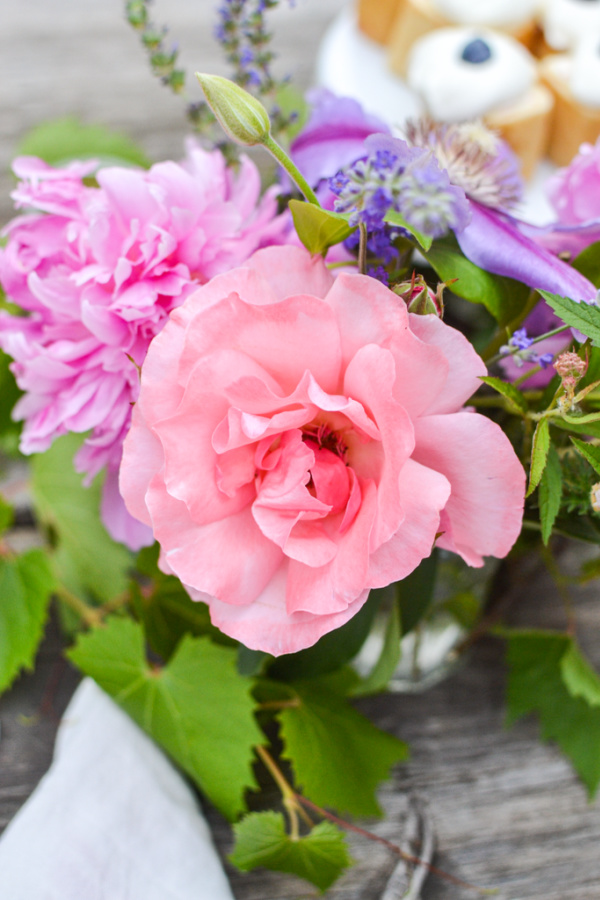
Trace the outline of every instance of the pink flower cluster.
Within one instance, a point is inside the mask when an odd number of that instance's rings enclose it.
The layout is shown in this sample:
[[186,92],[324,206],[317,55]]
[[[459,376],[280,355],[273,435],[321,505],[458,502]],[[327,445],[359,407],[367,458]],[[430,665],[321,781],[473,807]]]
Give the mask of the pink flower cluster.
[[301,650],[350,619],[364,603],[370,590],[404,578],[430,553],[435,541],[479,567],[485,555],[505,556],[521,531],[525,474],[505,434],[489,418],[461,408],[479,385],[486,368],[465,337],[433,315],[410,315],[403,301],[376,280],[359,274],[339,274],[335,281],[322,260],[296,247],[273,247],[259,251],[242,267],[221,275],[189,296],[151,345],[143,369],[140,395],[125,444],[119,484],[129,511],[150,527],[161,546],[161,567],[179,577],[193,597],[209,602],[213,624],[250,647],[280,654]]
[[76,467],[91,479],[104,466],[108,471],[103,509],[105,521],[113,536],[135,548],[151,540],[151,534],[128,517],[118,495],[116,476],[133,404],[139,392],[139,371],[151,340],[163,327],[171,310],[180,305],[196,286],[243,262],[259,247],[284,240],[285,220],[277,216],[276,192],[270,191],[261,199],[260,175],[252,162],[244,157],[236,174],[219,151],[207,152],[190,142],[185,162],[161,162],[147,171],[113,166],[96,172],[97,162],[78,162],[56,169],[33,157],[17,158],[13,168],[20,181],[12,197],[24,214],[13,220],[6,229],[7,245],[0,252],[0,279],[9,300],[29,314],[22,316],[0,315],[0,347],[13,358],[13,371],[24,394],[13,415],[25,421],[20,449],[26,453],[44,452],[55,438],[67,432],[90,432],[76,459]]

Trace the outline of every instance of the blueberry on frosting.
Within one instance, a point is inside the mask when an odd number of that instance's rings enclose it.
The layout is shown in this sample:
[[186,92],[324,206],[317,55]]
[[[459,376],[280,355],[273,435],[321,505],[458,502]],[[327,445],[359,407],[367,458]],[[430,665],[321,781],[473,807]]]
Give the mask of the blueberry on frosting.
[[490,45],[480,38],[476,38],[468,43],[464,48],[461,58],[465,62],[478,65],[487,62],[492,56]]

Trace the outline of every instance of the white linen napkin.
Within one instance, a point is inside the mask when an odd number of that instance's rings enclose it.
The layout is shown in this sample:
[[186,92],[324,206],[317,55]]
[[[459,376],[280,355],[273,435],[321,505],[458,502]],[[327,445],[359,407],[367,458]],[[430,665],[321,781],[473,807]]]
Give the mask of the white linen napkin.
[[59,727],[52,767],[0,838],[0,897],[4,900],[234,900],[206,823],[191,790],[162,752],[91,679],[85,679],[77,689]]

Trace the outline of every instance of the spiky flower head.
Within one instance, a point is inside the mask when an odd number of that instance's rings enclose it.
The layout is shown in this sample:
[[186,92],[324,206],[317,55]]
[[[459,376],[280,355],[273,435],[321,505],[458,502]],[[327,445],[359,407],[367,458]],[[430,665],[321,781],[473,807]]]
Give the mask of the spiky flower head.
[[520,174],[518,160],[505,142],[494,132],[478,121],[457,124],[436,122],[428,117],[415,120],[409,120],[404,127],[404,135],[409,146],[428,149],[434,154],[441,168],[446,170],[452,184],[461,187],[470,199],[493,209],[509,211],[519,203],[523,194],[523,182]]

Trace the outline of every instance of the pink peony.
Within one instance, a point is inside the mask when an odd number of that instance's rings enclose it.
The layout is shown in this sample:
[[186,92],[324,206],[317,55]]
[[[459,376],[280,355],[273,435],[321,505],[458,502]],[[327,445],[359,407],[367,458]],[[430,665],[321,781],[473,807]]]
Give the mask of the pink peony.
[[163,327],[171,310],[183,301],[197,285],[241,263],[259,247],[283,240],[285,221],[276,215],[276,198],[273,190],[260,200],[260,178],[254,163],[244,158],[236,175],[219,151],[206,152],[190,142],[184,163],[163,162],[146,171],[119,167],[102,168],[96,175],[98,186],[87,185],[84,178],[95,173],[95,162],[73,163],[58,170],[33,157],[16,159],[14,171],[21,180],[13,196],[17,206],[28,211],[7,226],[7,245],[0,253],[0,279],[9,299],[30,314],[26,317],[0,316],[0,347],[15,360],[12,367],[24,396],[15,408],[14,417],[25,420],[21,445],[24,454],[45,451],[56,437],[69,432],[90,432],[76,459],[76,467],[91,479],[102,468],[108,466],[107,493],[103,505],[104,521],[113,535],[135,549],[152,539],[148,530],[127,516],[118,494],[115,477],[121,459],[122,443],[139,389],[138,367],[143,363],[150,341]]
[[460,554],[470,565],[481,566],[484,555],[505,556],[521,531],[525,474],[503,432],[487,418],[460,408],[479,385],[486,368],[464,336],[435,317],[409,315],[402,300],[376,280],[361,275],[340,273],[335,281],[321,260],[296,247],[274,247],[257,252],[245,266],[218,277],[189,296],[151,345],[143,369],[141,390],[124,450],[119,485],[130,513],[150,526],[161,545],[161,567],[179,577],[194,598],[209,603],[212,620],[221,630],[249,646],[277,655],[303,649],[350,619],[365,602],[370,589],[404,578],[429,554],[440,531],[439,545]]

